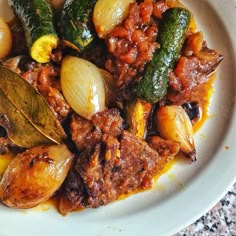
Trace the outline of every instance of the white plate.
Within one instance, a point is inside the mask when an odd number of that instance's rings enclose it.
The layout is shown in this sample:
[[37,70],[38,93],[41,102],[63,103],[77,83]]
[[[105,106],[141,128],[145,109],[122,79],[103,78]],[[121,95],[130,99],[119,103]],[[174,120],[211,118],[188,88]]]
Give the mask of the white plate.
[[[210,108],[210,118],[196,136],[196,141],[198,156],[198,161],[190,165],[181,163],[174,165],[170,171],[159,179],[153,190],[133,195],[128,198],[94,210],[86,210],[63,217],[53,208],[48,211],[38,211],[32,210],[26,211],[11,209],[0,206],[0,236],[10,236],[32,235],[37,236],[53,234],[58,236],[74,234],[78,235],[101,236],[120,235],[124,236],[141,235],[169,235],[176,232],[191,223],[211,208],[225,193],[235,180],[236,174],[236,128],[235,97],[236,65],[235,61],[236,49],[236,30],[235,26],[236,18],[236,2],[232,0],[183,0],[182,2],[194,13],[199,29],[202,29],[209,46],[216,49],[224,55],[224,60],[218,69],[215,91]],[[7,0],[0,0],[0,14],[5,16]]]

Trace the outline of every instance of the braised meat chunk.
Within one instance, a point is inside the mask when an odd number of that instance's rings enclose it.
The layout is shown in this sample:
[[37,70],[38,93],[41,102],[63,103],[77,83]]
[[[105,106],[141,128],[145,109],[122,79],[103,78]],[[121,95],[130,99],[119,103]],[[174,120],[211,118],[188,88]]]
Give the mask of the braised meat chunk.
[[[123,195],[138,189],[149,189],[152,185],[152,178],[160,172],[171,159],[178,153],[179,149],[178,144],[174,144],[165,140],[161,140],[160,144],[162,147],[153,149],[144,141],[127,131],[123,131],[120,138],[120,142],[117,138],[107,134],[103,134],[102,141],[94,145],[92,145],[82,152],[77,159],[75,164],[75,168],[72,169],[65,183],[63,194],[60,203],[60,210],[63,214],[67,214],[65,205],[70,206],[69,211],[73,208],[95,208],[109,203],[117,199]],[[169,150],[168,153],[164,151],[164,147]],[[155,147],[159,144],[155,141]],[[159,154],[156,150],[162,150]]]
[[70,131],[72,140],[76,146],[79,152],[85,149],[88,144],[91,145],[91,143],[95,143],[99,141],[101,138],[101,134],[98,130],[94,129],[92,122],[74,113],[71,118],[70,125]]
[[189,100],[196,90],[199,85],[208,82],[210,74],[214,72],[216,68],[223,59],[222,55],[216,51],[208,48],[206,42],[198,43],[194,42],[200,40],[198,35],[202,35],[198,33],[193,35],[189,38],[185,52],[185,56],[180,57],[179,61],[178,61],[174,70],[169,73],[169,90],[167,96],[168,100],[175,104],[181,105]]
[[91,145],[101,141],[102,134],[109,134],[115,136],[119,136],[123,129],[123,125],[124,121],[120,114],[119,110],[115,108],[111,108],[113,109],[106,110],[102,112],[99,112],[94,115],[90,121],[74,113],[71,118],[70,125],[70,131],[72,140],[77,147],[78,151],[82,151],[87,147]]
[[92,118],[92,123],[104,133],[110,134],[114,136],[120,135],[122,130],[123,130],[123,119],[120,115],[119,109],[113,108],[106,111],[100,112],[95,114]]

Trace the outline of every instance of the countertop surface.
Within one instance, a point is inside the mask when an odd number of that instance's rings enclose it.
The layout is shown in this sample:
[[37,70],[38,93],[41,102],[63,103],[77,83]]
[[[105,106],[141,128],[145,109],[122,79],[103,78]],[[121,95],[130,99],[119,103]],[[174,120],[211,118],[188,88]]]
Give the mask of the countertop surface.
[[195,222],[189,226],[173,236],[212,236],[236,236],[236,182],[222,200],[218,203],[207,213]]

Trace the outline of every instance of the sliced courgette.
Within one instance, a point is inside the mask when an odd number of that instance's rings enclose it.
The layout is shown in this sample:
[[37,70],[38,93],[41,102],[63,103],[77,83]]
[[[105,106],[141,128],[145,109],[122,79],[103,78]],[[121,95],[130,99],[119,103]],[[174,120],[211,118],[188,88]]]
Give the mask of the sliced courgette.
[[178,58],[185,39],[185,35],[189,25],[191,16],[190,12],[188,10],[181,8],[170,8],[164,13],[163,18],[159,26],[159,35],[157,40],[160,45],[160,49],[156,50],[151,61],[146,65],[145,71],[143,76],[135,88],[135,92],[137,96],[146,101],[151,103],[155,103],[165,96],[167,92],[168,82],[168,71],[174,67],[175,63]]
[[93,10],[96,0],[66,0],[61,14],[61,18],[59,26],[61,34],[61,38],[65,41],[66,45],[79,49],[79,51],[82,51],[89,47],[93,41],[96,35],[94,27],[92,20],[92,16]]
[[58,43],[58,38],[55,30],[53,26],[52,15],[52,11],[49,5],[46,0],[9,0],[9,4],[13,9],[16,14],[21,20],[24,27],[27,44],[29,48],[30,54],[33,59],[40,63],[44,63],[49,62],[52,50],[57,47]]

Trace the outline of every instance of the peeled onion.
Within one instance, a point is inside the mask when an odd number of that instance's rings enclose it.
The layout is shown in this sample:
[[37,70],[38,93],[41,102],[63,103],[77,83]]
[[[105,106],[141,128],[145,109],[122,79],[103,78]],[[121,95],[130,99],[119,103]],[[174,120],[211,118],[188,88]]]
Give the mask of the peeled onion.
[[95,5],[93,16],[93,20],[95,28],[97,33],[100,38],[105,38],[107,34],[111,32],[111,31],[114,27],[122,22],[127,16],[129,11],[129,7],[130,3],[135,2],[132,0],[98,0],[96,4]]
[[157,128],[163,138],[178,142],[180,145],[180,150],[185,156],[189,157],[193,161],[197,160],[196,159],[196,151],[194,143],[193,132],[193,128],[190,120],[187,114],[184,109],[180,106],[172,105],[168,105],[170,106],[163,106],[158,109],[156,116],[156,120]]
[[105,109],[105,88],[103,79],[101,74],[99,70],[95,65],[88,61],[77,57],[71,56],[67,56],[62,60],[61,75],[61,81],[62,91],[65,98],[74,111],[84,118],[89,119],[96,113]]
[[101,69],[99,69],[99,70],[104,81],[105,89],[105,103],[107,107],[109,107],[113,105],[116,101],[116,90],[115,81],[113,77],[108,71]]
[[10,29],[6,22],[0,17],[0,59],[5,57],[10,53],[12,46],[12,37]]
[[41,203],[46,201],[58,190],[65,179],[71,166],[73,158],[73,155],[63,143],[59,145],[51,145],[53,146],[43,145],[37,146],[27,150],[19,154],[14,158],[12,159],[5,172],[0,183],[0,197],[3,203],[10,207],[21,208],[31,208],[36,206]]

